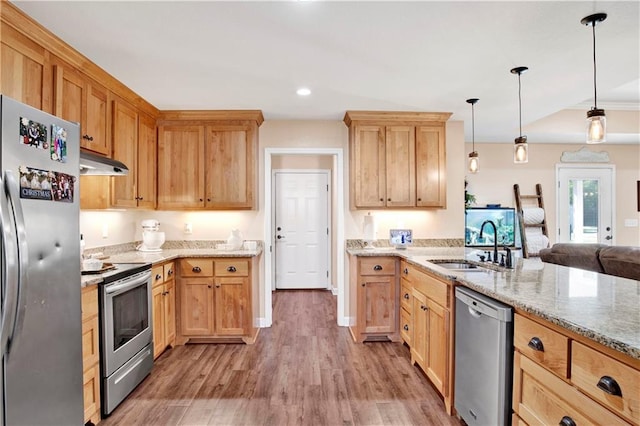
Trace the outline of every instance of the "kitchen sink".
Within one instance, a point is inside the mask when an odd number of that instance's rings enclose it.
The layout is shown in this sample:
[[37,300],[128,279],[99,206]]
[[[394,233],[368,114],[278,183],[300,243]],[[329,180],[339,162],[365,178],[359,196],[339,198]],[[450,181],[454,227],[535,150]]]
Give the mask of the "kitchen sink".
[[475,272],[479,272],[486,271],[486,268],[481,267],[475,264],[465,262],[461,262],[451,261],[453,262],[445,261],[444,262],[438,261],[433,261],[431,262],[441,267],[452,271]]

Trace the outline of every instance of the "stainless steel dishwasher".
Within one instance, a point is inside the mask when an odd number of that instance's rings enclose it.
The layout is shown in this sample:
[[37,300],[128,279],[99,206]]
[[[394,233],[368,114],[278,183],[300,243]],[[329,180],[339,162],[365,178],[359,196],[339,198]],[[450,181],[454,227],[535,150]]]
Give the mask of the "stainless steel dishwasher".
[[511,423],[512,362],[513,358],[513,321],[512,308],[502,303],[464,287],[456,287],[455,346],[455,408],[461,418],[470,426],[507,425]]

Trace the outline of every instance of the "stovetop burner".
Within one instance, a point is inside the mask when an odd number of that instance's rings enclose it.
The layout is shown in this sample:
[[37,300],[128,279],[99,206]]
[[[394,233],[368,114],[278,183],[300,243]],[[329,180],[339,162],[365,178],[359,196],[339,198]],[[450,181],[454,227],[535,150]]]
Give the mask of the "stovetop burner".
[[102,274],[103,280],[102,284],[108,284],[121,279],[135,274],[147,270],[151,270],[151,263],[113,263],[115,269],[106,272]]

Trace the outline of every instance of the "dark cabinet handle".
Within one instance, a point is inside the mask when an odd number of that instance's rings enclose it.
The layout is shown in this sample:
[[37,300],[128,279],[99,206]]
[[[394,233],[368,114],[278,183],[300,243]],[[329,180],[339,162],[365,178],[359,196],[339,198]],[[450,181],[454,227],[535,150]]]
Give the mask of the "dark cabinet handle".
[[228,272],[235,272],[237,271],[235,267],[233,266],[229,266],[227,269]]
[[372,268],[376,271],[381,271],[383,269],[381,265],[376,265]]
[[216,288],[220,288],[222,286],[220,284],[216,284]]
[[202,202],[205,200],[203,198],[199,198],[199,201]]
[[421,305],[420,308],[425,311],[428,310],[428,307],[423,305]]
[[621,389],[619,385],[615,379],[609,376],[602,376],[598,382],[597,387],[602,390],[608,394],[616,396],[622,397],[622,393]]
[[390,203],[391,199],[392,198],[388,198],[387,202],[388,200]]
[[416,200],[420,202],[423,200],[420,198],[419,198]]
[[195,273],[200,273],[202,271],[200,267],[198,266],[196,266],[192,268],[192,271]]
[[169,276],[173,275],[173,270],[171,269],[167,271],[167,275]]
[[576,424],[574,420],[571,417],[567,416],[563,416],[560,422],[559,423],[560,426],[576,426]]
[[544,346],[542,340],[537,337],[532,337],[527,345],[531,348],[537,351],[544,352]]
[[409,301],[410,297],[408,293],[406,293],[405,292],[404,297],[407,301],[408,299]]
[[143,197],[139,197],[138,200],[141,201],[144,199]]
[[211,199],[209,198],[207,198],[207,202],[211,202]]
[[409,330],[409,327],[406,323],[403,327],[404,330],[407,331]]
[[158,274],[155,276],[156,281],[157,280],[158,280],[162,279],[162,275]]
[[381,203],[383,201],[385,200],[382,198],[380,198]]
[[207,286],[210,290],[212,287],[212,285],[207,285]]
[[408,268],[404,268],[403,272],[404,272],[405,275],[408,275],[409,271],[408,272]]
[[89,141],[93,141],[94,138],[90,136],[87,134],[86,134],[82,136],[83,139]]
[[361,286],[364,287],[365,287],[365,283],[362,283]]

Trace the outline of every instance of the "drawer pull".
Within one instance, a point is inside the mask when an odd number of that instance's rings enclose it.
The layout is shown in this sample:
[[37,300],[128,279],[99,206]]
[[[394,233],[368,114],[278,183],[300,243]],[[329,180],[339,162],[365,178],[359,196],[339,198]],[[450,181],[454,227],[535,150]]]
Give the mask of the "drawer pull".
[[408,275],[409,271],[408,272],[408,268],[404,268],[403,272],[404,272],[405,275]]
[[174,270],[170,269],[167,271],[167,275],[169,276],[173,275],[173,271]]
[[563,416],[560,422],[559,423],[560,426],[576,426],[576,424],[574,420],[571,417],[567,416]]
[[157,280],[158,280],[162,279],[162,275],[158,274],[155,276],[156,281]]
[[409,331],[409,327],[406,323],[403,327],[403,328],[405,331]]
[[230,272],[235,272],[237,271],[235,267],[236,266],[229,266],[228,268],[227,266],[227,271]]
[[376,265],[372,268],[376,271],[381,271],[383,269],[381,265]]
[[543,343],[540,338],[536,337],[532,337],[527,345],[531,348],[537,351],[544,352],[544,347]]
[[600,378],[597,384],[597,387],[602,390],[608,394],[616,396],[622,397],[622,392],[620,387],[616,380],[609,376],[604,376]]
[[198,266],[196,266],[192,268],[192,271],[195,273],[200,273],[202,271],[200,267]]
[[404,299],[409,300],[410,298],[409,294],[407,293],[404,294]]

